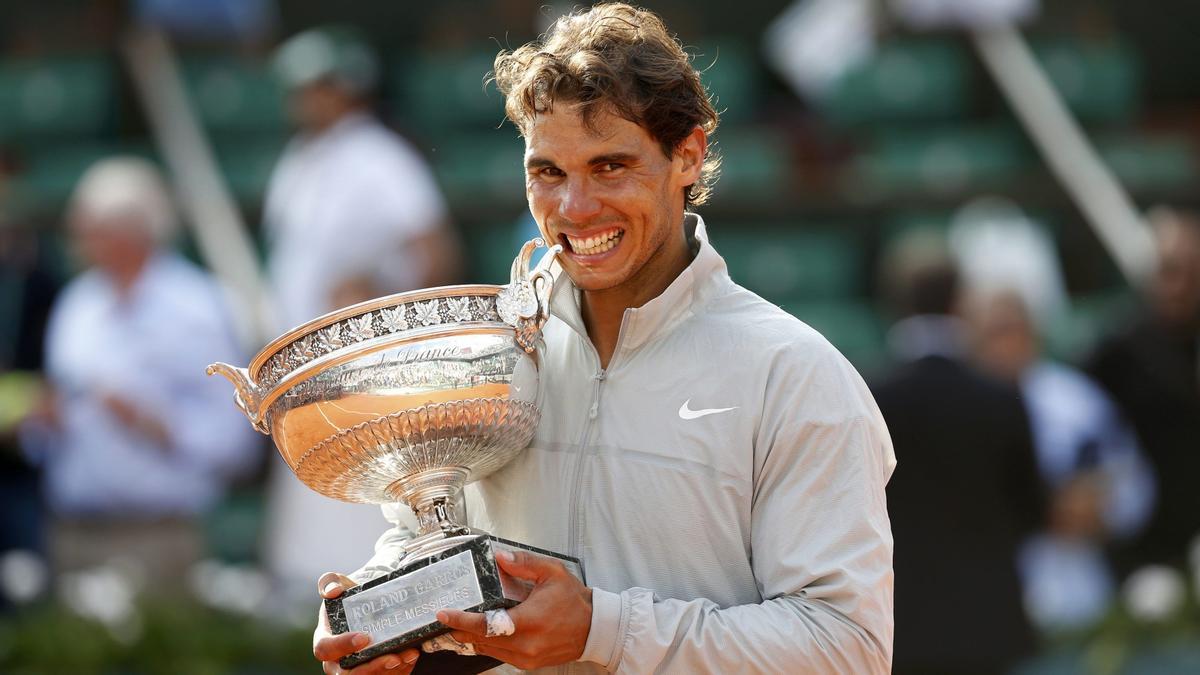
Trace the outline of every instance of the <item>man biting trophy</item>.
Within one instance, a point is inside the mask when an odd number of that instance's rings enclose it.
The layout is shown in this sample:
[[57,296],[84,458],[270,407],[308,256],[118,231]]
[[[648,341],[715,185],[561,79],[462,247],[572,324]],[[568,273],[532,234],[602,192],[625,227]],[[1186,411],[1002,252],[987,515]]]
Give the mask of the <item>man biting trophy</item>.
[[[896,463],[885,425],[865,385],[849,363],[812,328],[732,282],[694,209],[708,199],[719,163],[709,144],[719,119],[689,58],[656,15],[615,2],[563,16],[536,42],[496,56],[494,78],[524,142],[528,205],[546,241],[561,248],[530,272],[523,252],[509,286],[434,289],[408,297],[398,319],[393,300],[381,299],[317,320],[263,351],[239,388],[240,402],[310,487],[346,499],[402,501],[383,508],[397,527],[380,538],[374,559],[350,577],[328,573],[318,582],[325,601],[313,648],[326,673],[462,672],[499,661],[517,669],[567,673],[887,673],[892,647],[892,542],[883,489]],[[427,320],[456,332],[413,346],[378,347],[383,325],[408,327]],[[437,606],[432,621],[398,639],[380,633]],[[488,398],[460,417],[433,412]],[[420,533],[412,537],[401,511],[415,511]],[[477,348],[465,335],[488,335]]]

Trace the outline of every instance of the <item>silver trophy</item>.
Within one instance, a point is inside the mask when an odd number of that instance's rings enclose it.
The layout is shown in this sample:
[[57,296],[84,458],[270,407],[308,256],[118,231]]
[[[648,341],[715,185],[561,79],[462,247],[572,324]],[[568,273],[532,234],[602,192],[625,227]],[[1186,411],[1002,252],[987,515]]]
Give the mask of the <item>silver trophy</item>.
[[[495,561],[495,551],[518,548],[555,556],[582,579],[579,560],[472,530],[465,526],[462,488],[504,466],[527,446],[539,422],[537,345],[548,313],[554,278],[550,266],[562,246],[552,246],[532,271],[528,265],[541,240],[527,242],[514,261],[509,285],[464,285],[421,290],[371,300],[321,316],[270,342],[245,369],[218,362],[207,370],[227,377],[236,387],[235,401],[258,431],[270,434],[283,459],[302,482],[323,495],[351,503],[405,502],[416,515],[420,531],[407,543],[394,571],[325,602],[333,632],[362,631],[372,635],[372,645],[341,661],[348,668],[381,654],[409,647],[449,630],[433,616],[441,608],[483,611],[514,606],[528,594],[527,586],[501,572]],[[455,664],[441,664],[439,672],[478,672],[498,663],[484,657],[455,657]]]

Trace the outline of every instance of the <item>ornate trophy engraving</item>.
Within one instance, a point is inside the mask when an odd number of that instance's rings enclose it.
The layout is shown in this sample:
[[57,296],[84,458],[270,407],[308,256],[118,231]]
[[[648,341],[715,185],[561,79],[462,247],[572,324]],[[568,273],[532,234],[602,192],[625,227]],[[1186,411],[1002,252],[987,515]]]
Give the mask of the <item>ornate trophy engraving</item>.
[[[515,547],[555,556],[582,578],[578,560],[495,537],[463,526],[462,487],[504,466],[529,443],[539,420],[537,347],[554,280],[549,267],[561,247],[553,246],[532,271],[528,266],[539,239],[525,244],[513,263],[511,281],[507,286],[469,285],[420,290],[367,301],[317,318],[274,340],[255,357],[247,370],[218,362],[207,369],[233,381],[236,402],[258,431],[269,434],[286,462],[300,480],[319,493],[343,501],[373,503],[404,502],[416,513],[420,532],[407,543],[394,571],[325,602],[333,632],[362,631],[372,635],[372,645],[342,660],[343,667],[351,667],[381,654],[411,646],[449,630],[433,616],[441,607],[477,611],[511,607],[523,599],[528,589],[498,569],[494,552]],[[446,656],[423,655],[417,670],[476,673],[499,664],[486,657]]]

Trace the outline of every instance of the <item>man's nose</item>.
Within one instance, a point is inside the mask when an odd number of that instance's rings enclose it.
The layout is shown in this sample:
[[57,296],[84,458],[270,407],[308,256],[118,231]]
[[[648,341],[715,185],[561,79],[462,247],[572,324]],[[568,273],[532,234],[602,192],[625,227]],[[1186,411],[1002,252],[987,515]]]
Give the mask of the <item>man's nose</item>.
[[559,206],[560,215],[568,221],[579,224],[585,223],[599,214],[602,208],[600,201],[585,177],[571,177],[564,183]]

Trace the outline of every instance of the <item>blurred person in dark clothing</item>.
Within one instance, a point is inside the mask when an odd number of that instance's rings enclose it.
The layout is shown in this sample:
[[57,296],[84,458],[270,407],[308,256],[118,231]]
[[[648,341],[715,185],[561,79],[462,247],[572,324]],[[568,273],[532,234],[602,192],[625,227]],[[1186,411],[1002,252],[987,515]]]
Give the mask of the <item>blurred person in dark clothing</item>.
[[[36,405],[42,390],[42,347],[49,310],[60,286],[41,252],[36,234],[20,217],[5,210],[6,205],[0,200],[0,493],[4,500],[4,508],[0,510],[0,559],[13,550],[41,554],[44,546],[42,508],[38,474],[23,457],[18,441],[17,424]],[[0,608],[4,605],[4,593],[0,592]]]
[[1024,542],[1019,560],[1028,612],[1040,628],[1049,632],[1088,629],[1107,614],[1117,582],[1105,549],[1107,542],[1127,540],[1136,535],[1149,519],[1155,500],[1154,475],[1132,432],[1105,391],[1087,375],[1043,355],[1040,336],[1028,302],[1016,289],[972,291],[967,314],[974,359],[990,374],[1019,388],[1030,422],[1041,477],[1051,497],[1045,528]]
[[1102,342],[1088,361],[1087,369],[1112,395],[1133,426],[1159,477],[1159,506],[1142,536],[1120,554],[1126,568],[1149,563],[1184,563],[1190,544],[1200,532],[1200,491],[1195,484],[1200,475],[1200,216],[1160,209],[1150,215],[1157,243],[1158,267],[1145,290],[1146,304],[1140,316]]
[[872,387],[895,444],[898,467],[888,486],[888,504],[895,540],[895,647],[893,669],[896,674],[1003,673],[1034,650],[1034,634],[1022,607],[1016,557],[1020,542],[1041,524],[1043,503],[1027,418],[1015,389],[976,373],[965,361],[965,336],[958,316],[958,275],[944,250],[914,245],[901,249],[896,277],[889,286],[898,290],[907,316],[892,329],[888,341],[899,363],[892,372]]
[[204,376],[205,365],[217,359],[240,358],[221,288],[207,273],[167,248],[175,225],[175,214],[163,180],[152,164],[139,158],[117,157],[99,161],[83,175],[68,207],[69,233],[87,269],[68,284],[54,304],[46,337],[46,372],[53,403],[22,426],[25,449],[44,469],[46,499],[53,516],[50,544],[52,564],[60,573],[123,561],[153,583],[185,580],[189,565],[205,553],[196,518],[217,501],[230,478],[256,463],[257,440],[219,382]]

